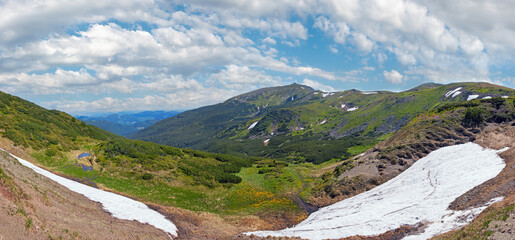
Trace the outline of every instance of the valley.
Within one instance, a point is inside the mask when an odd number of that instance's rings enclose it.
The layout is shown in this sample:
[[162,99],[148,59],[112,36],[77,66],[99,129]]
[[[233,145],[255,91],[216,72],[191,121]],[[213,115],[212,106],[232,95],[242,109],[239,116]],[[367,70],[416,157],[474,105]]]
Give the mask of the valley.
[[[306,86],[294,85],[259,90],[232,98],[223,103],[188,111],[156,123],[133,136],[154,142],[127,139],[86,124],[62,112],[45,109],[27,101],[4,93],[0,94],[0,126],[2,135],[0,147],[54,173],[77,181],[88,180],[99,188],[138,200],[164,215],[178,227],[178,239],[249,239],[245,232],[285,229],[298,224],[307,218],[313,211],[347,199],[380,190],[384,183],[410,171],[420,160],[445,147],[460,146],[473,142],[483,147],[499,150],[509,146],[507,151],[498,154],[507,166],[498,168],[499,172],[461,192],[444,204],[457,211],[481,207],[493,199],[505,199],[489,208],[489,218],[496,219],[498,214],[508,214],[504,209],[513,205],[514,179],[512,172],[515,136],[514,90],[508,88],[482,83],[458,83],[447,85],[425,85],[403,92],[361,92],[354,90],[332,93],[316,91]],[[50,227],[38,222],[21,230],[32,236],[50,235],[73,238],[73,234],[62,232],[49,232]],[[35,196],[22,200],[9,200],[13,204],[32,206],[40,198],[33,184],[28,186],[22,178],[15,179],[16,185]],[[13,212],[5,219],[43,219],[47,212],[35,207],[26,214]],[[372,233],[374,235],[395,230],[409,221],[401,221],[397,226]],[[2,161],[2,170],[13,168],[12,161],[5,157]],[[153,238],[163,237],[163,232],[141,232],[142,239],[157,233]],[[477,162],[476,171],[493,162]],[[75,164],[89,165],[93,171],[86,171]],[[83,231],[73,230],[82,236],[96,236]],[[7,189],[8,181],[3,179],[1,187]],[[81,153],[90,153],[89,157],[77,158]],[[113,236],[124,239],[117,231]],[[55,192],[68,192],[61,187]],[[357,232],[348,236],[368,234]],[[472,95],[478,95],[477,99],[468,99]],[[330,235],[336,239],[345,235]],[[476,221],[483,221],[480,214]],[[8,177],[19,176],[11,173]]]
[[131,113],[119,113],[105,114],[89,116],[76,116],[77,119],[83,121],[88,124],[95,126],[118,135],[126,137],[131,135],[155,123],[160,120],[168,118],[176,115],[181,112],[175,111],[143,111],[145,112]]

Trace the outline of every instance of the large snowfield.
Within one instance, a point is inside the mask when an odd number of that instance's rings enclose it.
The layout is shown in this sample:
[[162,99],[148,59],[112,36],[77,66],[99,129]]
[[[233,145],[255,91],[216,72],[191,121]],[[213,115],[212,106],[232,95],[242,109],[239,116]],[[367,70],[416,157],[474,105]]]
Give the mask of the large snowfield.
[[142,223],[147,223],[157,228],[162,230],[171,236],[176,236],[177,229],[174,224],[159,213],[151,209],[143,203],[133,200],[129,198],[112,193],[100,190],[71,180],[58,176],[36,166],[25,160],[8,153],[18,160],[21,164],[50,179],[62,185],[70,190],[78,193],[93,201],[101,203],[103,207],[107,212],[111,213],[113,217],[128,220],[135,220]]
[[474,143],[467,143],[441,148],[432,152],[416,162],[409,168],[393,179],[371,190],[323,208],[312,214],[304,221],[294,227],[278,231],[264,231],[245,233],[260,236],[287,236],[311,239],[333,239],[357,235],[372,236],[396,229],[404,225],[413,225],[421,222],[429,224],[422,234],[408,236],[403,239],[426,239],[438,234],[452,230],[467,224],[490,204],[503,198],[492,199],[487,205],[473,209],[462,211],[454,211],[448,209],[449,204],[458,197],[478,185],[498,175],[505,166],[504,162],[497,154],[503,150],[486,149]]

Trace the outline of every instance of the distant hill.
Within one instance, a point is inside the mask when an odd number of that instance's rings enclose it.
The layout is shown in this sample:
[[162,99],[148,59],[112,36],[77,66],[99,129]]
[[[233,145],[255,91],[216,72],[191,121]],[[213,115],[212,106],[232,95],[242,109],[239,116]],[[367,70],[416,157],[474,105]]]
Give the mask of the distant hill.
[[319,163],[335,158],[344,158],[351,155],[358,150],[359,146],[363,148],[373,145],[399,129],[421,113],[447,103],[467,101],[476,98],[483,98],[515,96],[513,89],[485,83],[455,83],[446,85],[427,84],[402,92],[375,91],[367,92],[352,90],[331,93],[318,91],[306,86],[295,84],[285,86],[261,89],[234,97],[222,103],[191,110],[161,121],[134,134],[131,138],[145,140],[172,146],[191,148],[206,151],[226,153],[240,153],[301,162],[305,161]]
[[143,111],[145,112],[131,113],[120,113],[110,114],[95,116],[78,116],[77,119],[81,120],[88,124],[95,126],[118,135],[124,136],[128,136],[133,134],[159,121],[160,120],[172,117],[180,113],[179,111]]

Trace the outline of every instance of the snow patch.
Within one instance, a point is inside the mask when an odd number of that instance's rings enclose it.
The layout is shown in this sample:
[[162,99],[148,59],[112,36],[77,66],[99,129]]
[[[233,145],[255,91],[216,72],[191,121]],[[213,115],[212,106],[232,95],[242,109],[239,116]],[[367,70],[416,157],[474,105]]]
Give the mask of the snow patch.
[[268,139],[264,140],[264,143],[268,143],[270,140],[271,139]]
[[452,94],[452,98],[454,98],[460,94],[461,94],[461,91],[458,91]]
[[322,93],[322,97],[324,97],[325,99],[325,97],[334,95],[334,93]]
[[479,207],[461,211],[449,211],[452,212],[448,215],[442,216],[441,220],[432,223],[423,231],[425,232],[420,234],[407,236],[402,240],[413,240],[426,239],[430,238],[435,235],[453,230],[461,227],[469,223],[478,215],[489,206],[495,203],[502,201],[505,197],[497,197],[499,198],[494,198],[484,205]]
[[377,92],[362,92],[362,94],[368,95],[373,94],[377,94]]
[[479,95],[470,95],[467,97],[467,101],[469,101],[475,99],[479,97]]
[[508,98],[510,96],[502,96],[502,98]]
[[321,125],[327,122],[328,121],[324,120],[323,121],[318,124]]
[[248,131],[249,130],[255,127],[259,121],[257,121],[253,123],[248,127]]
[[350,108],[346,111],[354,111],[359,109],[359,107],[353,107],[351,108]]
[[165,232],[171,236],[177,236],[177,229],[174,224],[159,213],[151,209],[146,205],[142,203],[126,197],[112,193],[103,191],[71,180],[58,176],[38,167],[27,161],[9,153],[12,156],[18,160],[23,165],[71,190],[80,194],[93,201],[101,203],[104,210],[110,213],[113,217],[128,220],[135,220],[145,224],[147,223]]
[[[427,222],[428,226],[422,234],[405,239],[426,239],[467,224],[487,206],[463,211],[454,211],[448,209],[449,204],[457,198],[476,186],[494,177],[501,172],[505,165],[504,161],[497,155],[501,150],[486,149],[474,143],[467,143],[441,148],[432,152],[425,157],[417,161],[409,168],[391,180],[366,192],[320,209],[312,214],[304,221],[293,227],[278,231],[262,231],[247,233],[259,236],[298,237],[312,239],[342,238],[357,235],[372,236],[396,229],[404,225],[412,225],[421,222]],[[500,200],[495,198],[492,202]]]
[[491,99],[493,97],[489,96],[485,96],[487,97],[483,97],[482,99]]
[[341,104],[341,109],[344,109],[346,105],[345,104]]
[[457,92],[463,88],[461,87],[459,87],[455,89],[447,92],[445,95],[446,98],[456,93]]

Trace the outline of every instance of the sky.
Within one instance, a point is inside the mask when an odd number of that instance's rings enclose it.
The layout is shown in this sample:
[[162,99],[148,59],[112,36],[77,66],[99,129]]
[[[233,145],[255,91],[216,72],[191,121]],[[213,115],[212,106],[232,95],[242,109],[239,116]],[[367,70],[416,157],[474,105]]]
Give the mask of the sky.
[[53,0],[0,0],[0,90],[23,98],[50,109],[56,109],[76,115],[110,112],[154,110],[183,110],[219,103],[233,96],[260,88],[298,83],[325,91],[336,91],[349,89],[402,91],[427,82],[443,83],[483,81],[515,88],[515,9],[513,0],[263,0],[178,0],[174,1],[152,0],[71,1]]

